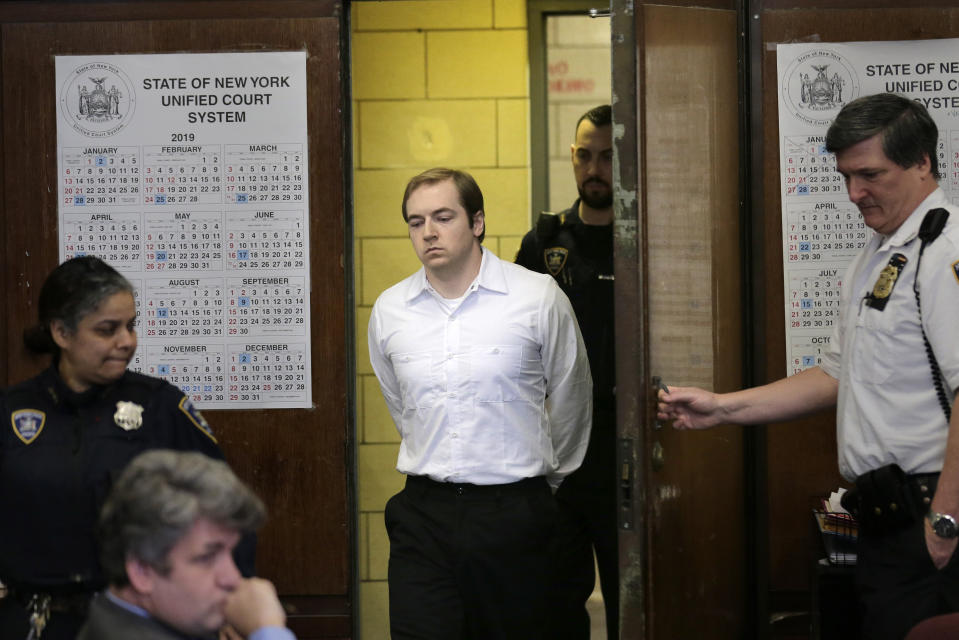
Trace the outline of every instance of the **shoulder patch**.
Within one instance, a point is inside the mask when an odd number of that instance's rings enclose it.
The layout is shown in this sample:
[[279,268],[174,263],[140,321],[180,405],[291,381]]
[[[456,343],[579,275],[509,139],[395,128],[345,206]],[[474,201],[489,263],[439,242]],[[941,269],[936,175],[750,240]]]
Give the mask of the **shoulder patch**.
[[568,257],[569,250],[560,246],[544,249],[544,262],[547,269],[551,275],[556,276],[564,267]]
[[11,422],[14,432],[23,443],[29,445],[38,437],[45,424],[45,412],[33,409],[24,409],[15,411],[11,415]]
[[184,396],[179,403],[179,408],[188,418],[191,422],[215,443],[217,442],[211,428],[201,413],[192,403],[188,397]]
[[951,264],[952,268],[955,278],[956,277],[958,283],[959,281],[959,261],[957,261]]

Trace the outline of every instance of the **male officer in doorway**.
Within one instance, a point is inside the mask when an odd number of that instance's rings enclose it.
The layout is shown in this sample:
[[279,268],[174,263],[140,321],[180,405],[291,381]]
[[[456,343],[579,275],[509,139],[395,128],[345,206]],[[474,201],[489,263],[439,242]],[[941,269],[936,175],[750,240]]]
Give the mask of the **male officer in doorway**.
[[700,429],[722,424],[762,424],[794,418],[836,405],[840,472],[857,486],[849,503],[860,518],[857,576],[864,637],[871,640],[900,639],[920,620],[959,609],[959,564],[955,557],[959,509],[959,419],[952,411],[959,382],[959,209],[948,202],[938,184],[937,127],[922,104],[894,94],[876,94],[853,100],[842,109],[826,134],[826,148],[836,154],[837,168],[845,179],[850,200],[859,208],[865,224],[875,232],[850,266],[842,283],[839,320],[821,365],[767,385],[725,394],[714,394],[700,389],[675,387],[669,392],[660,392],[659,416],[682,429]]
[[486,221],[482,193],[469,173],[447,169],[431,169],[409,180],[402,207],[413,247],[424,268],[379,295],[371,314],[368,337],[371,363],[402,439],[396,468],[407,476],[405,488],[386,503],[385,520],[390,541],[389,580],[391,637],[395,640],[530,640],[551,638],[546,632],[549,565],[548,545],[557,518],[553,491],[582,461],[589,438],[592,390],[587,357],[571,306],[553,279],[501,260],[481,246]]
[[595,550],[606,614],[607,638],[618,639],[619,600],[615,452],[616,431],[613,285],[612,133],[610,105],[601,105],[586,112],[578,121],[571,150],[573,172],[579,195],[573,206],[558,215],[544,212],[533,229],[524,238],[515,262],[535,271],[552,275],[571,301],[586,345],[593,381],[593,416],[590,443],[582,466],[565,480],[556,494],[561,516],[553,544],[555,574],[551,586],[551,639],[589,640],[590,622],[585,605],[595,585],[593,554]]

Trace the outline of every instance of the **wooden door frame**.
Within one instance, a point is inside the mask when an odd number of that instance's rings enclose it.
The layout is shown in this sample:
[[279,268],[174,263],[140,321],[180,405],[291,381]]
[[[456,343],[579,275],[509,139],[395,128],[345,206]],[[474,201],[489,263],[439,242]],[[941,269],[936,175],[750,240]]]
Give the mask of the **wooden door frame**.
[[[334,179],[339,185],[326,201],[311,182],[311,226],[319,227],[317,213],[324,201],[333,206],[321,210],[329,228],[313,228],[312,239],[325,236],[330,239],[323,265],[335,262],[344,279],[329,296],[331,300],[343,299],[343,309],[337,304],[313,316],[312,349],[336,354],[337,366],[328,368],[337,379],[331,402],[337,407],[334,414],[323,417],[330,421],[329,441],[343,444],[329,447],[328,455],[343,462],[345,493],[332,511],[335,524],[343,517],[343,536],[335,539],[346,551],[346,557],[323,582],[322,593],[304,593],[307,589],[292,588],[296,593],[280,594],[290,610],[289,623],[301,638],[353,638],[359,628],[357,613],[359,602],[356,518],[354,307],[353,299],[352,185],[349,61],[349,0],[275,0],[267,3],[250,0],[210,0],[203,2],[177,0],[69,2],[60,0],[0,3],[0,27],[36,24],[168,22],[179,20],[296,20],[324,19],[319,27],[338,34],[339,43],[324,41],[322,55],[338,55],[336,76],[322,75],[329,88],[324,92],[332,97],[334,84],[339,82],[337,109],[310,121],[330,133],[328,143],[337,146],[337,154],[323,154],[328,162],[342,162],[342,176]],[[40,262],[50,262],[49,248],[25,262],[33,267],[25,272],[23,247],[10,246],[17,240],[7,227],[11,210],[7,194],[0,201],[0,263],[4,268],[0,284],[0,295],[20,308],[20,302],[31,297],[23,288],[42,278]],[[24,369],[17,324],[4,315],[0,320],[0,384],[8,384],[17,367],[10,363],[12,355]],[[323,341],[315,328],[323,315],[334,319],[331,326],[343,326]],[[299,521],[293,529],[302,533],[304,522],[323,517],[323,509],[315,506],[306,513],[295,513]],[[285,455],[269,461],[295,471],[297,461]],[[3,165],[7,153],[0,154],[0,181],[11,181],[10,167]],[[301,557],[297,550],[273,549],[273,557]],[[327,268],[317,274],[317,261],[311,261],[314,290]],[[225,426],[218,435],[225,442],[236,436]],[[261,51],[253,41],[235,50]],[[48,141],[38,151],[49,164]],[[236,469],[250,481],[251,469]],[[315,50],[307,65],[319,64]],[[320,459],[313,455],[307,466],[315,466]],[[275,526],[287,530],[282,520],[274,519]],[[315,144],[319,134],[311,130],[311,144]],[[7,103],[3,112],[6,116],[15,105]],[[243,444],[233,441],[234,451],[240,451]],[[35,239],[47,246],[50,238]],[[312,382],[317,389],[316,365]],[[0,128],[0,149],[5,141]],[[206,52],[201,41],[196,50]],[[57,215],[45,210],[44,216]],[[319,150],[310,154],[319,158]]]
[[528,56],[529,61],[530,113],[540,117],[531,117],[529,125],[530,151],[530,212],[549,211],[549,167],[550,159],[548,123],[549,118],[541,114],[547,114],[548,104],[547,40],[545,31],[546,19],[551,16],[585,16],[597,3],[593,0],[527,0]]
[[627,0],[613,0],[611,4],[613,125],[614,252],[616,332],[617,428],[617,465],[619,469],[618,517],[620,570],[620,638],[646,638],[647,622],[646,586],[648,570],[645,481],[645,462],[648,458],[642,425],[648,418],[649,391],[643,386],[648,378],[648,343],[645,269],[639,267],[646,262],[641,238],[645,236],[639,213],[644,198],[643,183],[644,161],[642,141],[644,126],[643,93],[636,88],[642,86],[645,70],[637,53],[641,34],[636,33],[635,4]]

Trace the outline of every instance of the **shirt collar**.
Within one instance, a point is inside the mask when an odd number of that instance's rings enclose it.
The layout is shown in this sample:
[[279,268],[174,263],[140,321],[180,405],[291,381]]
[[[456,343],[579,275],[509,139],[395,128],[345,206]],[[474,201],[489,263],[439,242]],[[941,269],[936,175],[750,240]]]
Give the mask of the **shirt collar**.
[[[482,288],[499,293],[508,293],[508,285],[506,277],[504,263],[482,246],[482,259],[479,274],[467,290],[467,294],[475,288]],[[425,268],[421,267],[409,280],[404,299],[407,304],[413,304],[422,296],[429,296],[433,290],[427,279]]]
[[142,618],[151,618],[150,614],[144,609],[119,597],[108,588],[103,593],[106,598],[116,605]]
[[64,405],[76,408],[85,407],[98,401],[105,395],[109,387],[100,385],[94,385],[88,390],[81,392],[77,392],[71,389],[62,378],[59,373],[57,364],[55,362],[43,372],[41,379],[43,386],[51,401],[56,405]]
[[112,592],[110,588],[103,590],[103,595],[111,602],[117,606],[135,615],[145,619],[153,621],[163,628],[168,630],[177,637],[186,640],[210,640],[214,636],[206,637],[194,637],[185,635],[175,629],[153,617],[148,611],[124,599]]
[[929,210],[939,207],[944,207],[949,204],[942,187],[938,187],[926,197],[892,235],[880,243],[880,246],[884,245],[892,247],[897,247],[905,245],[917,237],[919,229],[926,214]]

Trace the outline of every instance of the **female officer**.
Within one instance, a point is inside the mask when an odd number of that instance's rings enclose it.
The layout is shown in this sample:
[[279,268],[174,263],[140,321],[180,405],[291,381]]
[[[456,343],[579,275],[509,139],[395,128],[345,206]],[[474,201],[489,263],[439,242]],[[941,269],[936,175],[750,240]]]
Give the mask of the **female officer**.
[[87,256],[65,261],[50,274],[39,293],[39,325],[24,333],[24,342],[32,351],[52,354],[52,364],[45,372],[0,393],[0,579],[8,587],[9,595],[0,601],[0,638],[24,638],[47,618],[42,640],[73,639],[83,621],[91,594],[104,586],[97,556],[95,529],[98,510],[114,478],[135,455],[150,448],[197,450],[216,458],[223,457],[210,428],[186,396],[168,382],[126,370],[136,348],[136,312],[132,284],[97,257]]

